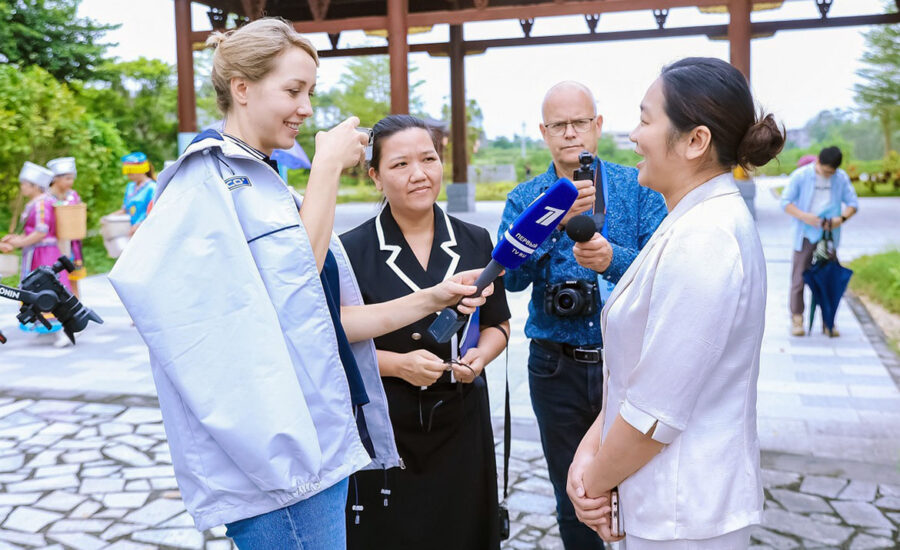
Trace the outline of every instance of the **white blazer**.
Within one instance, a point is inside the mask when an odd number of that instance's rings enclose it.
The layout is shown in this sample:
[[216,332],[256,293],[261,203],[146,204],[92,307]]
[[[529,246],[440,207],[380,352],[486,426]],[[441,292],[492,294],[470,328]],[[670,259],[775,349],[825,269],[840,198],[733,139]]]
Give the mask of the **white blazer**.
[[642,432],[651,434],[668,447],[619,486],[625,533],[650,540],[709,539],[761,521],[763,503],[756,418],[757,383],[766,298],[766,270],[761,243],[753,221],[730,174],[719,175],[690,192],[671,211],[616,286],[603,311],[601,324],[607,373],[604,436],[618,415]]

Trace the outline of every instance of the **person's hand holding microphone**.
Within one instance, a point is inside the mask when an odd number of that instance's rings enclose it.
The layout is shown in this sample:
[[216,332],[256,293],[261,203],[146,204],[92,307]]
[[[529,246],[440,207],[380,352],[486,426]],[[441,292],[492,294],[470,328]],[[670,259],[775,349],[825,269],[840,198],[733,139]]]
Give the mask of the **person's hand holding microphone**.
[[600,273],[604,272],[608,269],[613,257],[613,250],[609,241],[598,232],[595,220],[588,216],[577,216],[570,221],[566,228],[567,235],[576,243],[573,248],[573,255],[578,264],[584,267]]

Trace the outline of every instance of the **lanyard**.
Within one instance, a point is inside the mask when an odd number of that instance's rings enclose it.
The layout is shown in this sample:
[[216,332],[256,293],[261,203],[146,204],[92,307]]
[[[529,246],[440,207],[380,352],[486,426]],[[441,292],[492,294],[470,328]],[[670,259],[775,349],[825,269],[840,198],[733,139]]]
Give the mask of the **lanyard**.
[[[595,172],[594,178],[595,190],[595,199],[594,214],[603,214],[603,223],[600,231],[602,236],[608,240],[608,224],[606,218],[606,208],[608,188],[607,172],[604,164],[598,157],[597,162],[599,166],[599,170]],[[598,171],[599,173],[599,182],[598,179]]]

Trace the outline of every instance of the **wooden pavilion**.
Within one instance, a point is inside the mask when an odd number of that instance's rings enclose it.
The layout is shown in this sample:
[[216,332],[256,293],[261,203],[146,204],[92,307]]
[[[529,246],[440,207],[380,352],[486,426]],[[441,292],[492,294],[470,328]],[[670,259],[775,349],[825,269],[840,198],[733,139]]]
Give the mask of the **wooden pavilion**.
[[[225,29],[231,14],[237,17],[238,23],[266,16],[278,16],[292,22],[297,31],[303,33],[328,33],[333,48],[319,51],[320,57],[331,57],[388,54],[390,59],[391,91],[391,109],[393,113],[406,113],[409,105],[408,52],[425,52],[448,56],[450,61],[452,166],[454,184],[448,188],[451,210],[469,210],[474,203],[474,189],[468,185],[465,149],[465,91],[464,56],[469,52],[481,52],[488,48],[640,39],[698,35],[713,37],[727,36],[730,46],[730,62],[748,78],[750,74],[750,44],[752,37],[787,30],[900,23],[900,14],[876,14],[846,17],[829,17],[829,10],[835,0],[784,0],[814,2],[821,17],[814,19],[751,22],[751,10],[779,7],[784,2],[768,0],[194,0],[209,7],[208,15],[213,29]],[[204,42],[210,31],[193,31],[191,17],[191,0],[174,0],[177,47],[179,142],[197,131],[192,51],[196,44]],[[463,24],[469,22],[518,19],[523,37],[466,41],[463,35]],[[602,13],[651,10],[658,27],[644,30],[598,31],[598,23]],[[670,8],[697,7],[704,11],[729,13],[729,24],[666,28],[666,21]],[[583,33],[552,36],[530,36],[535,18],[562,15],[584,15],[586,25]],[[388,45],[379,47],[339,48],[340,33],[351,30],[387,30]],[[449,42],[408,45],[407,38],[409,28],[450,25]]]

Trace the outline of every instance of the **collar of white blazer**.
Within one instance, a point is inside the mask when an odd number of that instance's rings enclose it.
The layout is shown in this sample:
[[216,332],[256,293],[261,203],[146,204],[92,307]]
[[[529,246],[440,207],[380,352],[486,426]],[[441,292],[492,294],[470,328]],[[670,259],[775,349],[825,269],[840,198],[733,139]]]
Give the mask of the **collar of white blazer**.
[[726,172],[711,179],[695,188],[685,195],[672,211],[670,211],[617,284],[605,304],[601,317],[602,336],[605,341],[605,330],[607,314],[610,306],[632,281],[640,266],[652,248],[682,216],[696,206],[710,199],[726,195],[740,193],[730,172]]

